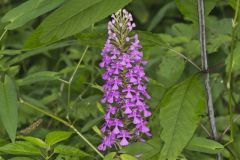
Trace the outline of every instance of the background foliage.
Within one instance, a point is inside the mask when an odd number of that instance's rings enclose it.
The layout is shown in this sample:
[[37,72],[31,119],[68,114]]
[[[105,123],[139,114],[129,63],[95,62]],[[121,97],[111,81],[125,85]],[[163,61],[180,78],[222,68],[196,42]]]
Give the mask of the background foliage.
[[[177,160],[214,160],[217,153],[221,153],[224,159],[240,160],[240,117],[239,113],[240,97],[240,47],[238,17],[240,13],[239,8],[239,0],[205,0],[205,6],[207,45],[210,77],[218,132],[219,136],[217,141],[211,140],[211,131],[209,124],[206,106],[206,99],[201,68],[201,63],[198,24],[197,0],[168,0],[162,1],[148,0],[29,0],[1,0],[0,47],[0,160],[30,160],[34,159],[57,160],[101,159],[102,154],[105,156],[105,160],[117,159],[128,160]],[[108,16],[121,8],[125,8],[132,12],[137,25],[137,32],[143,45],[144,57],[149,62],[146,68],[147,74],[150,78],[149,89],[152,99],[149,104],[153,113],[150,121],[153,137],[145,143],[138,142],[125,147],[121,151],[111,150],[101,154],[94,148],[100,143],[101,135],[99,129],[102,123],[105,107],[99,103],[102,93],[101,85],[104,84],[100,76],[103,71],[99,69],[100,53],[106,39]]]

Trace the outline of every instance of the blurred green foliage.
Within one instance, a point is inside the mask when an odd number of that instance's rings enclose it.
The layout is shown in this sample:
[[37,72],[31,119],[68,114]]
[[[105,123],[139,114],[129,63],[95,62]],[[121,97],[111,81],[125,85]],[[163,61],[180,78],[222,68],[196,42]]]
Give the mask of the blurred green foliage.
[[[238,11],[237,6],[238,0],[205,0],[207,47],[209,68],[217,126],[219,137],[218,142],[210,140],[210,130],[205,102],[204,86],[201,78],[202,72],[189,62],[193,63],[201,68],[201,63],[198,24],[197,1],[193,0],[89,0],[0,0],[0,13],[1,17],[0,28],[1,39],[0,46],[0,160],[38,160],[42,159],[57,160],[102,159],[83,139],[79,138],[77,132],[71,129],[72,124],[87,139],[95,146],[99,145],[101,138],[100,128],[102,123],[105,107],[99,103],[102,93],[101,86],[103,82],[101,78],[102,71],[98,66],[101,57],[100,53],[107,36],[107,24],[110,15],[119,9],[124,7],[132,13],[137,25],[136,33],[138,33],[143,47],[144,59],[148,61],[146,68],[147,74],[150,78],[148,89],[152,97],[149,104],[153,113],[150,121],[153,137],[145,143],[140,142],[134,143],[115,153],[114,148],[104,153],[106,160],[114,159],[133,160],[137,159],[135,155],[142,160],[214,160],[217,153],[222,153],[224,159],[235,160],[240,160],[240,74],[240,35],[238,22],[235,28],[232,22]],[[229,122],[230,117],[228,105],[232,103],[233,125]],[[231,97],[229,101],[229,91],[227,84],[229,73],[231,77]],[[50,116],[38,110],[34,110],[34,107],[51,114]],[[196,78],[188,79],[197,74]],[[16,144],[10,142],[16,140]],[[236,22],[240,19],[236,18]]]

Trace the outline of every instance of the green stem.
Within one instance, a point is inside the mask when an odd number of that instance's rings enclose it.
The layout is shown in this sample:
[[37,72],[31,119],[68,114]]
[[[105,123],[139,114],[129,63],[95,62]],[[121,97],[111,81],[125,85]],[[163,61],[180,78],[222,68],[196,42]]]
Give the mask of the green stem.
[[61,118],[54,115],[42,109],[31,104],[27,102],[22,99],[20,99],[20,103],[24,104],[29,107],[48,116],[60,122],[70,128],[82,139],[101,157],[104,158],[104,157],[91,142],[86,139],[75,127],[66,121]]
[[71,92],[71,88],[72,82],[77,72],[79,67],[80,67],[82,61],[89,47],[90,46],[87,46],[84,51],[75,69],[68,82],[68,89],[67,94],[68,92],[67,103],[68,110],[67,113],[67,118],[69,121],[69,111],[70,111],[72,107],[70,105]]
[[234,134],[233,119],[233,114],[232,93],[232,76],[234,61],[234,54],[235,42],[237,26],[238,25],[237,22],[238,17],[239,7],[240,0],[237,0],[236,10],[235,13],[234,18],[232,22],[232,37],[230,51],[229,67],[227,77],[227,83],[229,107],[229,112],[230,116],[229,117],[230,125],[230,129],[231,133],[230,134],[230,142],[226,143],[228,144],[232,142],[234,138]]

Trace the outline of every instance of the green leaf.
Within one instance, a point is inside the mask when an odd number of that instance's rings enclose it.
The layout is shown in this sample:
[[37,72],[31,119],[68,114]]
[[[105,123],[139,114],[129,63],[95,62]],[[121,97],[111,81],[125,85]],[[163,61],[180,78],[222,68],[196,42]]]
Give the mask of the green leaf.
[[73,106],[72,112],[71,110],[70,115],[76,119],[80,119],[85,120],[90,116],[92,116],[96,117],[98,114],[97,101],[98,103],[100,99],[100,95],[93,95],[88,97],[87,97],[83,99],[78,103],[77,102],[74,108]]
[[46,0],[28,0],[28,1],[11,10],[2,18],[2,22],[6,23],[8,22],[9,24],[4,28],[7,30],[12,30],[22,26],[31,20],[43,14],[56,8],[66,0],[50,0],[52,1]]
[[58,80],[60,77],[58,72],[46,71],[41,71],[43,72],[34,73],[22,79],[17,80],[17,84],[20,86],[23,86],[32,84],[38,82],[47,81]]
[[[186,19],[196,23],[198,22],[198,10],[197,5],[198,7],[197,2],[198,4],[197,0],[176,0],[176,4],[179,10],[184,16]],[[204,1],[205,9],[205,16],[207,16],[215,6],[217,1],[219,0],[206,0],[208,1]]]
[[18,142],[8,144],[4,146],[0,147],[0,152],[2,152],[6,154],[21,155],[41,155],[41,151],[30,143],[31,142],[20,141],[16,141]]
[[96,125],[92,127],[92,129],[96,134],[97,132],[97,136],[98,134],[101,138],[102,134],[102,133],[100,129],[99,129]]
[[122,153],[126,153],[132,155],[139,155],[139,159],[142,160],[150,160],[148,159],[155,160],[155,159],[157,160],[159,153],[161,150],[162,145],[162,141],[156,138],[154,138],[144,143],[143,142],[139,142],[133,143],[125,147],[121,150]]
[[121,160],[139,160],[137,158],[131,155],[127,154],[121,154],[120,156]]
[[112,152],[110,153],[104,157],[104,160],[113,160],[114,156],[115,158],[116,152]]
[[[32,158],[24,157],[16,157],[12,158],[7,160],[34,160]],[[1,160],[1,159],[0,158],[0,160]]]
[[168,50],[174,47],[171,47],[178,44],[186,43],[189,43],[190,41],[191,40],[187,37],[182,36],[174,37],[170,36],[172,35],[166,34],[158,34],[150,32],[144,31],[136,31],[137,34],[139,34],[139,37],[142,43],[143,47],[149,47],[158,46]]
[[168,3],[161,8],[159,10],[155,16],[154,16],[147,29],[149,31],[153,30],[157,25],[157,24],[161,22],[161,21],[164,17],[167,12],[172,9],[176,8],[176,6],[174,2],[170,2]]
[[73,133],[74,132],[60,131],[54,131],[49,133],[48,133],[46,137],[45,142],[50,146],[65,140],[69,138],[70,138]]
[[233,62],[234,63],[230,64],[230,59],[231,55],[229,53],[228,57],[227,57],[225,62],[227,66],[226,69],[226,71],[230,71],[229,70],[230,65],[232,65],[233,72],[240,73],[239,67],[240,69],[240,62],[239,64],[240,58],[240,43],[239,41],[236,45],[236,47],[233,52]]
[[[77,34],[76,36],[78,40],[81,45],[88,45],[92,47],[102,48],[104,45],[105,41],[107,37],[107,32],[105,28],[104,29],[95,27],[90,31],[88,31],[82,32]],[[94,38],[94,42],[93,40]]]
[[15,85],[11,78],[10,77],[6,75],[5,78],[4,82],[1,82],[0,80],[0,119],[10,138],[12,142],[15,142],[17,126],[18,118],[18,110],[17,95]]
[[102,120],[103,120],[103,116],[101,116],[99,117],[89,121],[85,124],[81,130],[82,133],[87,132],[89,129],[97,124]]
[[97,102],[97,107],[99,111],[103,114],[105,114],[105,112],[101,103]]
[[231,37],[227,35],[219,34],[214,36],[211,36],[209,39],[207,43],[207,53],[211,53],[219,51],[218,50],[222,45],[227,43],[231,41]]
[[[178,56],[172,51],[169,51],[165,54],[167,55],[163,57],[162,61],[159,66],[159,71],[157,72],[158,78],[158,82],[159,82],[165,86],[168,87],[176,83],[181,76],[184,70],[185,66],[185,62],[182,58]],[[178,47],[173,48],[173,49],[179,52],[182,52],[182,48]]]
[[64,155],[74,156],[81,157],[85,157],[90,156],[90,155],[84,152],[77,148],[71,146],[61,145],[57,145],[54,149],[54,153],[58,153]]
[[83,0],[68,0],[63,6],[58,9],[45,19],[42,23],[33,33],[27,41],[24,48],[33,48],[45,45],[62,39],[71,36],[80,32],[87,28],[93,24],[99,21],[128,4],[132,0],[123,0],[119,1],[107,0],[93,0],[89,1]]
[[47,148],[48,147],[46,143],[43,141],[41,139],[29,136],[21,136],[18,138],[24,139],[26,141],[31,142],[31,143],[36,145],[37,146],[44,148]]
[[193,151],[201,152],[211,154],[216,154],[220,152],[220,151],[224,149],[224,146],[221,144],[213,140],[208,139],[203,137],[193,137],[189,143],[186,147],[186,149]]
[[139,22],[143,24],[147,22],[149,18],[149,16],[150,14],[146,4],[147,3],[142,0],[136,0],[138,1],[133,1],[131,5],[129,6],[129,10],[133,12],[132,13],[137,20],[139,20]]
[[21,50],[11,50],[5,49],[7,50],[2,50],[0,51],[0,55],[17,55],[21,54]]
[[[76,44],[77,41],[69,40],[65,41],[64,41],[52,44],[51,45],[40,48],[34,50],[28,51],[24,53],[20,54],[17,56],[13,58],[12,57],[10,61],[9,59],[8,65],[10,66],[16,63],[18,63],[24,61],[24,60],[33,56],[37,56],[36,55],[45,53],[50,51],[51,50],[57,49],[72,45]],[[52,53],[54,52],[49,52]]]
[[197,28],[196,24],[190,24],[180,23],[176,23],[172,25],[171,29],[171,33],[176,36],[183,36],[191,38],[191,39],[196,37],[198,31]]
[[205,112],[205,101],[204,88],[201,83],[197,76],[192,76],[181,83],[170,89],[162,100],[161,106],[160,117],[160,123],[163,128],[161,134],[161,138],[164,142],[163,148],[160,155],[159,160],[175,160],[180,153],[187,144],[193,135],[201,119],[201,115]]

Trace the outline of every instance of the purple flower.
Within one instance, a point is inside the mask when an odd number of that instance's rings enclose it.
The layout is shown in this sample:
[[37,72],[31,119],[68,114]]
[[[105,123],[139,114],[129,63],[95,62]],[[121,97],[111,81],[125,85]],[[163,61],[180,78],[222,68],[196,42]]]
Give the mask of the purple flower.
[[151,116],[148,105],[146,104],[146,100],[151,98],[147,91],[146,83],[148,79],[145,74],[144,70],[144,66],[147,62],[142,60],[143,54],[140,50],[142,47],[136,33],[133,37],[129,34],[136,25],[132,22],[133,20],[132,15],[124,9],[112,15],[112,19],[108,24],[108,38],[102,51],[101,54],[103,58],[99,65],[100,67],[106,69],[102,76],[103,80],[105,80],[105,84],[103,86],[104,93],[101,102],[106,104],[108,108],[104,118],[105,122],[101,129],[103,136],[102,142],[98,147],[98,149],[103,151],[111,147],[115,144],[125,146],[132,142],[144,140],[142,135],[151,136],[150,130],[147,126],[147,117]]

